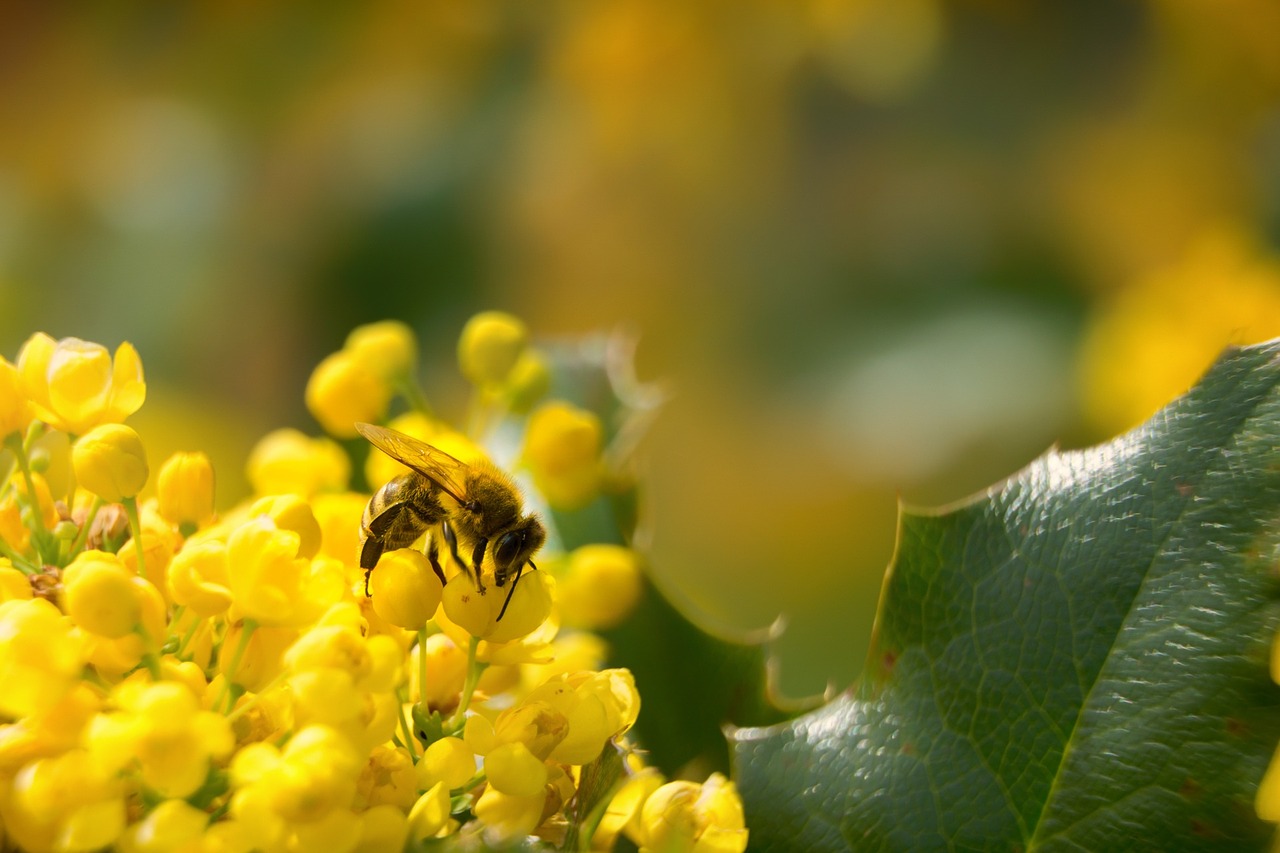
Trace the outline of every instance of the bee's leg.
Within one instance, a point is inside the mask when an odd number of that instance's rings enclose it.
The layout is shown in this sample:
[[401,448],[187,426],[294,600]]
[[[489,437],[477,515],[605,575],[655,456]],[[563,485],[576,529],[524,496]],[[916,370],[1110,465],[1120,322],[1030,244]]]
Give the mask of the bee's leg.
[[364,586],[364,590],[366,598],[372,597],[369,586],[372,569],[370,568],[365,569]]
[[441,529],[444,540],[456,565],[464,570],[468,568],[462,559],[459,552],[457,539],[451,525],[446,521],[441,521]]
[[472,565],[477,587],[477,591],[482,594],[486,591],[481,579],[481,574],[485,552],[487,548],[488,538],[481,537],[476,543],[473,553],[473,558]]
[[444,573],[438,559],[438,546],[433,535],[428,538],[426,554],[434,572],[439,579],[442,585],[447,583]]

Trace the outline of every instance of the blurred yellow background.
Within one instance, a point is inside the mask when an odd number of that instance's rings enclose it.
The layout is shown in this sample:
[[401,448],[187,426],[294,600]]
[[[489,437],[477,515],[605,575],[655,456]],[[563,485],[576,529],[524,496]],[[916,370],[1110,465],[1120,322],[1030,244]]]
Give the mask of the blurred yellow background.
[[1280,334],[1280,8],[1266,0],[1047,3],[1006,0],[670,0],[305,3],[210,2],[10,5],[0,35],[0,348],[10,359],[32,331],[138,346],[148,374],[149,402],[133,422],[156,449],[208,448],[218,467],[223,506],[244,493],[243,458],[260,434],[283,424],[319,431],[301,403],[307,374],[358,323],[395,316],[422,336],[424,385],[445,413],[462,406],[452,348],[465,317],[485,307],[515,311],[548,339],[622,325],[638,333],[641,377],[664,379],[672,395],[646,446],[655,571],[685,604],[724,628],[760,627],[785,612],[782,685],[795,694],[847,683],[860,669],[882,573],[892,551],[896,502],[951,502],[1012,472],[1049,446],[1097,442],[1137,422],[1192,382],[1221,346]]

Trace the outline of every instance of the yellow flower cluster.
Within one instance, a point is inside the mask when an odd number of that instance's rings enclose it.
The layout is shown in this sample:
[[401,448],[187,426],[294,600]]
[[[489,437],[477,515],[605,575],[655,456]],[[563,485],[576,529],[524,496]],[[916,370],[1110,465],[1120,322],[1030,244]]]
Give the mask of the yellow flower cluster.
[[[0,492],[0,847],[31,851],[212,851],[389,851],[456,834],[494,845],[535,835],[555,845],[566,839],[581,772],[615,743],[629,751],[627,737],[641,706],[630,671],[603,668],[604,642],[589,632],[623,620],[641,594],[639,559],[626,547],[587,543],[567,553],[554,528],[542,567],[526,570],[503,614],[504,594],[482,594],[469,567],[440,545],[387,551],[370,576],[372,597],[366,597],[360,559],[363,514],[372,494],[349,489],[350,461],[337,443],[286,429],[264,437],[247,461],[254,497],[222,513],[215,512],[213,468],[204,453],[177,453],[162,464],[153,483],[143,440],[122,422],[146,396],[141,361],[127,343],[112,358],[96,344],[34,336],[13,365],[0,359],[0,424],[14,469]],[[384,420],[398,394],[413,408],[391,424],[471,464],[486,458],[484,432],[461,433],[434,417],[413,382],[416,342],[404,324],[383,323],[355,330],[342,351],[318,366],[306,393],[308,405],[333,436],[353,435],[352,419]],[[591,845],[607,850],[623,829],[646,850],[743,850],[747,839],[736,793],[722,778],[657,786],[654,771],[639,771],[622,787]],[[518,422],[545,389],[546,362],[528,347],[522,325],[506,315],[486,314],[469,324],[458,351],[489,412],[477,425]],[[534,483],[562,481],[567,505],[591,500],[602,481],[603,430],[595,417],[554,401],[519,453]],[[51,428],[70,434],[73,481],[51,487],[30,449]],[[404,470],[375,452],[366,467],[375,488]]]

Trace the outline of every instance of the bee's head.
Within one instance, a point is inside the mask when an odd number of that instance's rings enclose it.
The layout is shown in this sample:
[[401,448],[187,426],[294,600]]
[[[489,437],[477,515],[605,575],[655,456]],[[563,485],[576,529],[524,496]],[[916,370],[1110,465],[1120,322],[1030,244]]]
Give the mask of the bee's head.
[[493,556],[495,568],[495,579],[498,586],[504,585],[509,574],[530,560],[544,542],[546,537],[545,529],[535,516],[528,516],[515,527],[499,536],[493,547]]

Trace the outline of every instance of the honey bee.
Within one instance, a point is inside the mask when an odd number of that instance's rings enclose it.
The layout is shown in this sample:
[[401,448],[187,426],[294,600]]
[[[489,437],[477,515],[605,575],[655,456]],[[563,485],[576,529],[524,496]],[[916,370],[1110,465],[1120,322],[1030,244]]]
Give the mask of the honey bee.
[[[478,592],[485,593],[481,573],[486,553],[492,552],[495,585],[500,588],[512,581],[497,620],[503,617],[525,565],[537,570],[531,558],[546,540],[545,528],[535,515],[524,514],[521,493],[506,474],[489,462],[465,463],[426,443],[398,431],[365,423],[356,423],[358,432],[384,453],[411,469],[390,481],[375,493],[366,507],[362,520],[360,565],[366,572],[366,596],[370,574],[384,551],[411,546],[423,533],[432,532],[427,554],[435,573],[444,581],[434,534],[439,532],[456,562],[473,575]],[[458,553],[459,543],[471,550],[471,564],[469,568]]]

